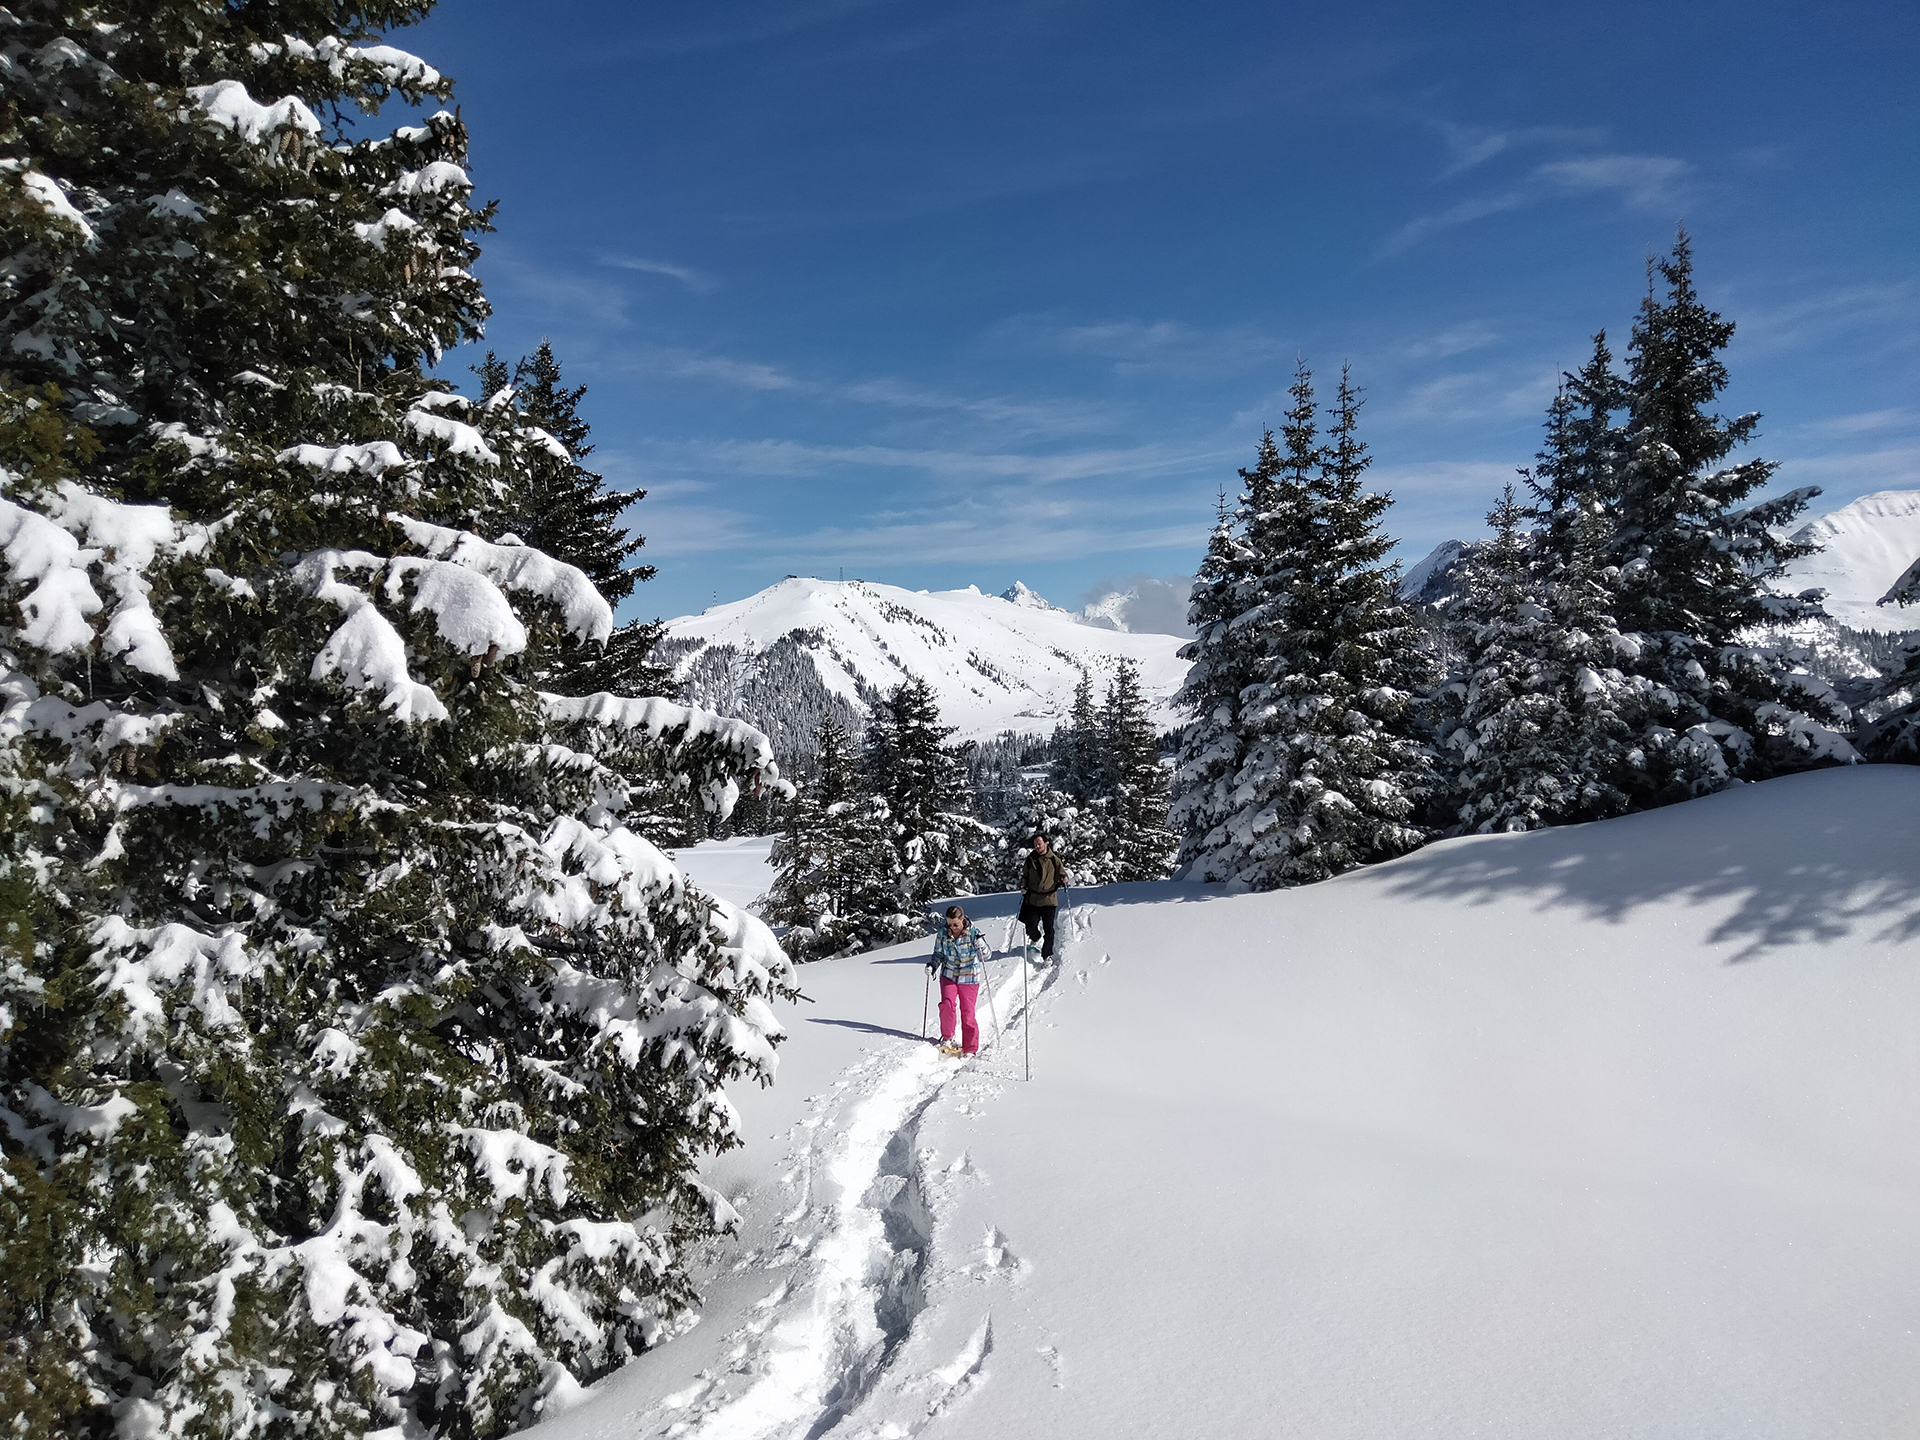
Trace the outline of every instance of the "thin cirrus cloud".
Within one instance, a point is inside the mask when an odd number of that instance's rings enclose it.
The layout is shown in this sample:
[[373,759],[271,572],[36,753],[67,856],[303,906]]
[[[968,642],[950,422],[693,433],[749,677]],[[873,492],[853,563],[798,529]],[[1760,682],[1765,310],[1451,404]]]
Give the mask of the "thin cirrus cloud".
[[1680,204],[1692,167],[1688,162],[1668,155],[1606,154],[1540,163],[1517,182],[1492,193],[1466,198],[1451,206],[1414,218],[1389,237],[1379,249],[1382,258],[1402,253],[1434,235],[1493,216],[1540,204],[1552,199],[1611,194],[1632,209],[1655,210]]
[[1605,133],[1597,129],[1541,126],[1502,130],[1441,121],[1435,122],[1450,159],[1437,178],[1441,180],[1451,179],[1477,168],[1503,154],[1531,147],[1550,145],[1573,145],[1596,148],[1605,143]]
[[655,447],[658,458],[669,464],[701,470],[767,478],[808,476],[846,466],[919,472],[935,480],[952,482],[1005,481],[1042,484],[1118,478],[1155,478],[1202,471],[1221,462],[1230,453],[1214,445],[1186,446],[1161,441],[1134,447],[1112,447],[1037,454],[1015,452],[900,447],[874,444],[828,445],[783,439],[672,442]]
[[1003,431],[1026,434],[1071,434],[1099,428],[1112,419],[1104,407],[1090,403],[955,395],[888,376],[843,384],[805,378],[769,364],[712,353],[665,346],[649,346],[640,352],[640,368],[681,378],[709,381],[734,388],[767,393],[788,393],[911,412],[953,414],[981,421]]
[[1120,374],[1148,372],[1165,373],[1214,371],[1270,362],[1283,356],[1285,346],[1276,338],[1249,328],[1197,326],[1174,320],[1146,321],[1124,318],[1078,323],[1068,322],[1053,314],[1011,316],[991,327],[985,337],[991,343],[1009,343],[1041,352],[1082,357],[1111,365]]
[[602,255],[600,263],[608,267],[641,273],[663,276],[677,281],[690,291],[697,294],[707,294],[718,288],[718,280],[707,272],[688,266],[666,261],[637,256],[615,255]]

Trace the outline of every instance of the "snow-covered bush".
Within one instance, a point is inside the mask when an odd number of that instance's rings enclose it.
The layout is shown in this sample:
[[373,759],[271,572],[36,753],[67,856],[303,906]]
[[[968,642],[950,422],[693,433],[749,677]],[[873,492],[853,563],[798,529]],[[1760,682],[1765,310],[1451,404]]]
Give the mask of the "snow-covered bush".
[[482,435],[467,403],[423,370],[482,321],[462,124],[451,114],[361,140],[319,117],[385,97],[445,98],[448,84],[425,62],[367,38],[419,16],[412,3],[122,3],[4,11],[10,99],[0,136],[4,387],[0,418],[0,1241],[0,1409],[26,1434],[225,1435],[498,1434],[649,1342],[692,1296],[681,1255],[730,1216],[694,1176],[700,1155],[734,1140],[726,1079],[770,1074],[787,961],[760,922],[695,892],[625,820],[643,764],[721,812],[745,789],[783,784],[757,730],[660,700],[548,696],[535,682],[559,646],[603,643],[613,616],[584,573],[501,537],[496,508],[541,437]]

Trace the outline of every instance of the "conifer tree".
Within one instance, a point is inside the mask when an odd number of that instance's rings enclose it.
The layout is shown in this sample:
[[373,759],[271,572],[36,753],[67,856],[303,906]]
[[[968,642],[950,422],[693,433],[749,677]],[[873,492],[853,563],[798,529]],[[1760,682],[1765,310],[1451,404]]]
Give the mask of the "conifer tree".
[[1654,267],[1666,286],[1664,297],[1650,288],[1633,328],[1628,381],[1628,452],[1617,500],[1611,562],[1618,570],[1617,619],[1640,647],[1633,669],[1650,682],[1655,721],[1646,731],[1647,782],[1643,803],[1659,803],[1719,788],[1737,774],[1756,779],[1797,765],[1853,758],[1851,748],[1828,727],[1836,717],[1817,696],[1783,679],[1784,658],[1742,643],[1744,631],[1818,614],[1817,602],[1772,595],[1765,585],[1806,549],[1777,534],[1819,491],[1809,487],[1741,509],[1777,468],[1765,459],[1724,466],[1733,449],[1754,437],[1758,414],[1728,420],[1711,409],[1729,380],[1721,355],[1735,327],[1704,305],[1693,286],[1691,242],[1682,229],[1671,254]]
[[412,0],[314,0],[277,6],[102,0],[8,14],[8,103],[0,109],[0,351],[9,357],[0,405],[0,1225],[0,1408],[33,1435],[498,1435],[650,1343],[694,1297],[683,1256],[731,1213],[696,1177],[701,1157],[735,1142],[724,1081],[770,1074],[788,963],[761,922],[689,889],[664,856],[624,825],[635,769],[656,764],[718,811],[779,777],[764,736],[746,726],[656,700],[544,693],[538,681],[567,646],[604,642],[612,612],[587,575],[532,548],[488,539],[494,506],[526,479],[526,437],[491,441],[469,402],[426,376],[447,347],[476,339],[487,305],[470,269],[490,213],[470,206],[464,126],[448,112],[373,137],[321,116],[449,97],[446,79],[384,38],[427,10]]
[[[1896,708],[1864,727],[1859,738],[1861,751],[1870,759],[1897,763],[1920,764],[1920,640],[1906,645],[1897,657],[1895,666],[1874,692],[1875,699],[1895,704]],[[1916,559],[1879,600],[1879,605],[1920,606],[1920,559]]]
[[1390,498],[1364,491],[1361,480],[1370,461],[1357,429],[1361,397],[1344,371],[1326,444],[1317,438],[1310,373],[1301,365],[1272,481],[1249,482],[1245,526],[1249,556],[1239,597],[1243,608],[1226,626],[1254,651],[1253,678],[1240,693],[1236,728],[1242,754],[1237,772],[1223,788],[1232,811],[1205,836],[1186,838],[1200,878],[1237,879],[1259,888],[1305,883],[1410,849],[1424,837],[1411,818],[1429,783],[1428,762],[1406,719],[1420,675],[1422,637],[1397,596],[1397,569],[1383,559],[1391,543],[1378,528]]
[[[1553,563],[1544,528],[1530,536],[1520,528],[1525,515],[1509,484],[1487,519],[1495,536],[1474,550],[1464,566],[1464,590],[1447,617],[1459,637],[1463,673],[1442,697],[1455,714],[1443,742],[1457,764],[1451,788],[1457,829],[1484,833],[1523,830],[1617,814],[1625,809],[1631,727],[1619,710],[1637,689],[1611,665],[1611,631],[1583,628],[1580,620],[1556,610],[1556,586],[1545,574]],[[1578,543],[1561,567],[1563,576],[1580,564]]]
[[999,841],[992,830],[973,817],[965,747],[947,744],[955,729],[942,724],[932,687],[921,677],[907,679],[875,706],[867,724],[866,785],[885,802],[891,826],[894,885],[900,912],[911,922],[933,898],[972,893],[980,868]]
[[[588,426],[578,409],[587,387],[565,385],[550,342],[543,338],[533,354],[518,362],[513,379],[514,403],[540,449],[528,471],[534,481],[511,497],[515,511],[506,522],[531,545],[582,569],[616,610],[656,571],[652,565],[628,563],[644,548],[645,537],[620,525],[621,517],[646,496],[646,490],[614,490],[583,463],[592,450]],[[581,649],[550,688],[576,695],[601,690],[624,694],[672,695],[673,675],[650,658],[665,629],[658,619],[629,622],[616,628],[602,649]]]
[[778,875],[766,907],[767,919],[786,927],[783,942],[794,959],[813,959],[872,948],[897,938],[890,817],[881,797],[863,793],[852,739],[835,718],[827,717],[817,731],[814,769],[787,807],[786,823],[771,856]]
[[1168,782],[1159,758],[1157,736],[1148,714],[1135,661],[1121,660],[1100,719],[1109,776],[1106,799],[1107,848],[1114,855],[1114,880],[1127,882],[1165,879],[1170,873],[1178,839],[1168,827]]
[[1052,767],[1052,779],[1056,787],[1084,803],[1092,801],[1105,792],[1108,766],[1105,754],[1100,714],[1094,701],[1091,676],[1083,670],[1077,684],[1067,722],[1055,734],[1056,759]]
[[[1234,845],[1227,826],[1236,813],[1234,785],[1245,755],[1247,737],[1242,725],[1242,692],[1253,683],[1257,658],[1255,633],[1244,623],[1249,576],[1260,571],[1259,559],[1245,527],[1249,512],[1257,506],[1269,506],[1283,464],[1271,430],[1259,443],[1254,468],[1238,471],[1243,486],[1237,506],[1229,513],[1224,500],[1191,593],[1188,618],[1195,635],[1178,653],[1191,664],[1176,703],[1193,717],[1180,730],[1169,822],[1181,838],[1177,862],[1202,878],[1216,878],[1211,858]],[[1309,387],[1307,418],[1314,416]]]
[[1534,522],[1533,541],[1542,573],[1555,584],[1565,572],[1578,569],[1585,584],[1597,579],[1596,566],[1604,566],[1628,454],[1627,431],[1613,419],[1628,406],[1626,383],[1615,374],[1604,330],[1593,336],[1593,355],[1578,373],[1566,375],[1548,411],[1546,443],[1525,478],[1534,500],[1526,515]]
[[1108,844],[1106,817],[1076,797],[1044,781],[1025,790],[1011,823],[1005,828],[999,867],[999,887],[1018,892],[1024,883],[1024,868],[1031,851],[1030,840],[1035,833],[1047,834],[1051,851],[1059,857],[1073,886],[1092,886],[1121,880],[1116,859]]

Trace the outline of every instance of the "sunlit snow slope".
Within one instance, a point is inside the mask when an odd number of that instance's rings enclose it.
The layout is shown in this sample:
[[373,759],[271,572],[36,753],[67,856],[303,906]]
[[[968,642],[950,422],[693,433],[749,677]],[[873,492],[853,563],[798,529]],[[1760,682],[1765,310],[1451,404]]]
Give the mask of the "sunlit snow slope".
[[1118,658],[1137,660],[1157,725],[1170,729],[1175,719],[1168,703],[1188,668],[1175,654],[1184,641],[1171,635],[1125,633],[1094,625],[1018,586],[1006,597],[968,590],[922,593],[868,582],[790,578],[750,597],[667,622],[669,637],[757,652],[792,634],[810,655],[828,689],[864,709],[861,693],[882,694],[910,675],[925,678],[934,689],[946,723],[957,726],[960,739],[987,738],[1005,730],[1048,735],[1065,713],[1082,672],[1092,675],[1096,698],[1102,698]]
[[[702,1322],[606,1381],[538,1434],[547,1440],[647,1437],[1299,1437],[1304,1440],[1458,1437],[1909,1437],[1920,1432],[1920,1145],[1920,769],[1876,767],[1792,777],[1617,821],[1527,835],[1460,839],[1322,885],[1256,897],[1168,883],[1068,894],[1060,964],[1032,972],[1033,1081],[1020,1079],[1021,962],[996,960],[992,1008],[1005,1038],[964,1067],[920,1043],[921,946],[805,967],[775,1088],[737,1096],[748,1146],[713,1165],[709,1178],[744,1211],[743,1238],[712,1253]],[[1004,947],[1012,897],[968,901]],[[739,883],[737,854],[710,873]]]
[[1802,526],[1791,538],[1821,545],[1823,550],[1793,562],[1776,587],[1790,594],[1817,586],[1830,592],[1824,606],[1834,620],[1859,630],[1904,630],[1920,628],[1920,611],[1910,607],[1880,607],[1875,603],[1920,555],[1920,490],[1895,490],[1869,494]]

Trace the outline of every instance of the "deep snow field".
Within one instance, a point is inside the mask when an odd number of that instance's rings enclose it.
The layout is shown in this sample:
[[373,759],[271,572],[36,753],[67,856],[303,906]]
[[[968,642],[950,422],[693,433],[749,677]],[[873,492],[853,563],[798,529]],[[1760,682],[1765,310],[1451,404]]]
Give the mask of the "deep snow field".
[[[546,1440],[657,1436],[1253,1437],[1913,1437],[1920,1424],[1920,770],[1868,767],[1785,779],[1602,825],[1453,841],[1318,886],[1260,896],[1171,883],[1073,892],[1058,966],[1033,973],[1031,1084],[1020,1079],[1020,961],[996,960],[995,1006],[1005,1034],[980,1062],[950,1062],[919,1041],[923,945],[805,967],[776,1086],[737,1094],[746,1146],[715,1162],[709,1177],[743,1212],[742,1237],[713,1248],[700,1320],[533,1433]],[[684,851],[690,872],[737,898],[765,883],[763,840]],[[1010,947],[1010,895],[968,902],[998,946]]]

